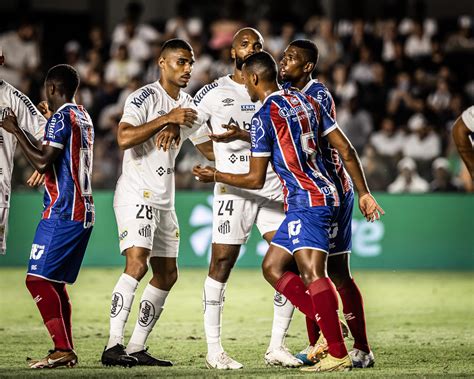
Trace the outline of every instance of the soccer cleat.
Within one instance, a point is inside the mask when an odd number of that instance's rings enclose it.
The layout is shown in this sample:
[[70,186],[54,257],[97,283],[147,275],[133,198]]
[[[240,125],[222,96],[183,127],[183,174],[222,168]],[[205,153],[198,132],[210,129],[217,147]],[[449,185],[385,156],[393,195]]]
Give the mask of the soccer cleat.
[[136,352],[130,354],[131,357],[135,357],[138,361],[137,365],[148,366],[173,366],[173,362],[166,360],[162,360],[154,357],[149,353],[148,352],[148,346],[146,349]]
[[328,355],[328,346],[327,342],[322,333],[321,333],[315,345],[307,354],[307,359],[312,362],[315,363],[319,362],[323,358]]
[[62,366],[73,367],[78,363],[78,357],[74,351],[66,351],[50,350],[48,355],[42,359],[38,360],[28,360],[29,367],[33,369],[54,368]]
[[349,352],[349,355],[352,361],[353,367],[356,368],[370,368],[374,366],[375,362],[374,355],[372,351],[368,353],[356,348],[353,349],[353,350]]
[[128,355],[125,350],[125,346],[121,345],[122,344],[118,344],[113,347],[108,349],[105,347],[101,357],[101,361],[103,365],[108,366],[115,366],[132,367],[138,364],[138,358]]
[[352,368],[352,362],[348,354],[342,358],[335,358],[329,354],[323,358],[313,366],[301,368],[301,371],[310,372],[323,372],[344,371],[350,371]]
[[302,361],[293,356],[285,346],[281,346],[279,347],[267,350],[264,357],[265,362],[267,365],[289,367],[300,367],[303,363]]
[[313,346],[309,345],[305,348],[305,349],[296,354],[295,353],[295,358],[299,360],[306,366],[311,366],[315,364],[316,363],[310,360],[309,360],[307,356],[309,352],[313,349]]
[[243,365],[229,357],[226,352],[222,352],[210,357],[208,354],[206,357],[206,364],[207,368],[211,369],[230,370],[242,369]]

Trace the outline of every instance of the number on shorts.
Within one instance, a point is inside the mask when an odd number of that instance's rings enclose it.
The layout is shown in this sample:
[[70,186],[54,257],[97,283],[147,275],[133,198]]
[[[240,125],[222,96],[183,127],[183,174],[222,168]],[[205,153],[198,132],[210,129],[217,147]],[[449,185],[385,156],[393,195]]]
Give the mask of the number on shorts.
[[218,215],[221,216],[225,215],[224,214],[224,211],[227,211],[231,217],[234,209],[233,206],[233,200],[228,200],[227,202],[225,201],[218,201],[219,205]]
[[135,205],[140,208],[139,209],[136,216],[137,219],[145,219],[152,220],[153,213],[152,212],[152,208],[153,207],[141,204],[139,204]]

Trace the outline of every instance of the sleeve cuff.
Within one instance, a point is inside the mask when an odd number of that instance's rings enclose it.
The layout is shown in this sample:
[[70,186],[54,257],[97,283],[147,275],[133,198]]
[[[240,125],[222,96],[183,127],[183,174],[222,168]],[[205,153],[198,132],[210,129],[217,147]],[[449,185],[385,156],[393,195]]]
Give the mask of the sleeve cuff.
[[123,116],[120,121],[120,122],[124,122],[132,125],[133,126],[138,126],[139,124],[139,123],[136,118],[128,116]]
[[269,157],[271,156],[271,152],[251,152],[251,156],[256,157]]
[[324,137],[337,128],[338,128],[338,124],[336,123],[333,124],[333,125],[321,133],[321,136]]
[[51,146],[55,148],[62,149],[60,150],[64,149],[64,145],[56,142],[50,141],[43,141],[43,145]]

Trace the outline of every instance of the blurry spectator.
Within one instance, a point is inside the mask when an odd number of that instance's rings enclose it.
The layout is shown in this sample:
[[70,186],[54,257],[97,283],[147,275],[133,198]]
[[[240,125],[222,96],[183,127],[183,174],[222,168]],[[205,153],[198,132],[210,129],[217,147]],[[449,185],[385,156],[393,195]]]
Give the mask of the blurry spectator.
[[211,68],[211,78],[217,78],[222,76],[229,75],[233,70],[233,61],[231,57],[231,50],[230,45],[219,50],[218,61],[214,62]]
[[473,25],[473,21],[472,16],[468,16],[464,15],[459,17],[458,22],[458,30],[454,33],[450,35],[446,42],[445,47],[446,51],[451,52],[469,50],[474,50],[474,39],[471,32]]
[[167,40],[173,38],[179,38],[188,41],[201,35],[203,30],[203,23],[201,19],[196,17],[191,17],[189,13],[190,7],[188,2],[182,0],[177,3],[176,9],[177,15],[168,19],[166,23],[165,30],[165,36],[162,40]]
[[112,34],[112,40],[113,48],[125,44],[130,40],[131,32],[133,32],[132,36],[138,40],[147,43],[157,40],[160,36],[156,29],[149,25],[144,23],[140,23],[140,19],[144,9],[142,4],[138,2],[130,2],[127,6],[125,20],[116,26]]
[[118,47],[118,48],[113,59],[108,62],[105,68],[105,81],[112,84],[116,87],[121,88],[125,87],[130,79],[140,74],[141,66],[137,61],[130,59],[127,48],[124,44]]
[[[296,32],[294,23],[287,22],[283,24],[279,35],[271,35],[269,39],[265,41],[265,46],[267,51],[271,52],[274,57],[279,58],[282,56],[284,50],[289,43],[295,39],[295,32]],[[319,68],[319,62],[318,65]]]
[[450,104],[451,98],[451,94],[449,90],[448,83],[443,79],[439,79],[437,82],[436,90],[429,95],[427,99],[427,104],[431,109],[434,112],[438,114],[443,112],[447,110]]
[[157,63],[161,53],[161,45],[162,45],[161,41],[155,41],[150,44],[150,57],[146,63],[145,61],[145,65],[143,81],[145,83],[152,83],[160,78],[160,69]]
[[342,44],[333,31],[334,26],[331,20],[327,18],[322,18],[319,23],[319,31],[313,38],[313,40],[317,45],[319,52],[318,70],[326,72],[343,56],[343,48]]
[[397,31],[396,22],[393,20],[389,20],[384,23],[382,33],[382,57],[383,61],[388,62],[394,61],[396,57],[396,47]]
[[82,84],[92,88],[96,90],[102,83],[103,74],[104,70],[104,64],[102,60],[101,56],[98,50],[92,49],[87,53],[87,58],[83,72],[81,72],[81,78]]
[[201,40],[198,37],[190,41],[193,47],[195,62],[193,66],[192,76],[185,91],[192,95],[206,84],[210,83],[211,79],[210,74],[213,63],[213,59],[210,55],[203,52],[204,47]]
[[421,178],[417,172],[416,164],[414,160],[408,157],[401,159],[397,166],[399,174],[393,183],[388,186],[388,193],[423,193],[429,191],[429,186],[428,182]]
[[380,131],[378,131],[372,134],[370,140],[371,145],[374,147],[377,153],[383,156],[387,156],[393,158],[398,157],[401,153],[404,145],[405,137],[401,131],[397,131],[393,119],[389,118],[385,118],[382,122]]
[[361,157],[361,162],[363,166],[365,175],[370,188],[374,191],[385,191],[389,183],[393,180],[389,166],[383,156],[379,155],[373,146],[369,144],[367,144],[364,149],[364,153]]
[[430,162],[441,154],[441,142],[439,136],[431,129],[423,115],[418,113],[411,117],[408,122],[408,127],[411,132],[407,137],[403,147],[403,155],[421,161],[431,161]]
[[64,48],[65,56],[65,63],[66,63],[74,67],[78,71],[81,81],[86,76],[87,66],[86,62],[81,58],[81,47],[78,41],[74,40],[70,40],[72,41],[67,42]]
[[3,79],[24,92],[28,93],[31,75],[33,75],[40,64],[39,46],[35,38],[35,27],[30,21],[23,21],[17,29],[17,30],[4,33],[0,37],[0,46],[5,57],[5,63],[2,67],[1,75]]
[[109,55],[110,48],[107,39],[104,34],[104,30],[99,26],[93,26],[89,31],[87,49],[88,52],[93,51],[97,52],[99,54],[102,61],[106,61],[108,59]]
[[351,79],[363,85],[371,84],[374,80],[372,54],[370,50],[367,46],[360,46],[360,56],[359,61],[354,64],[351,71],[350,75]]
[[349,100],[357,95],[357,86],[352,80],[348,80],[347,69],[345,65],[341,64],[337,64],[334,68],[332,76],[333,82],[332,93],[335,98],[341,102],[348,102]]
[[430,190],[433,192],[458,192],[460,189],[460,183],[453,179],[449,162],[446,158],[440,157],[435,159],[432,165],[433,176],[433,180],[430,184]]
[[421,57],[430,55],[432,50],[431,41],[430,36],[426,33],[423,32],[423,27],[421,23],[417,22],[414,23],[412,32],[405,42],[405,52],[408,57],[416,59]]
[[413,112],[419,112],[423,110],[424,104],[423,100],[415,98],[411,93],[411,83],[409,74],[405,72],[398,73],[396,86],[389,91],[388,97],[387,110],[388,114],[392,116],[397,124],[404,124]]
[[363,149],[368,140],[369,136],[373,129],[372,118],[370,114],[365,110],[359,107],[357,97],[353,97],[349,102],[348,106],[341,107],[337,116],[338,122],[342,129],[357,151],[359,155],[362,154]]

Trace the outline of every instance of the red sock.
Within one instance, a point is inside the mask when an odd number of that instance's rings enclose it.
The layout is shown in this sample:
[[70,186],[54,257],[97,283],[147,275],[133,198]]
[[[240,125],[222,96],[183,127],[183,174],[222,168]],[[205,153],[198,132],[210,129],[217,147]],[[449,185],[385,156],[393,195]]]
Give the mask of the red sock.
[[354,347],[368,353],[370,352],[370,348],[368,344],[363,302],[362,296],[359,289],[352,278],[351,280],[344,283],[341,287],[337,288],[341,298],[343,306],[343,312],[351,333],[354,338]]
[[61,310],[61,300],[52,283],[52,282],[38,277],[27,275],[26,281],[26,285],[34,300],[40,312],[46,327],[54,343],[56,350],[73,350],[69,342]]
[[306,325],[309,342],[310,346],[315,346],[320,334],[320,330],[319,326],[315,320],[308,317],[305,318],[306,322]]
[[279,279],[275,286],[276,290],[281,293],[298,309],[302,312],[308,317],[314,319],[314,315],[315,315],[311,301],[311,299],[307,292],[307,288],[300,277],[292,272],[288,271]]
[[74,347],[72,335],[72,308],[69,296],[64,283],[53,283],[54,286],[60,298],[61,304],[61,311],[63,318],[66,331],[71,348],[73,349]]
[[334,357],[339,358],[344,358],[347,354],[347,350],[344,343],[342,332],[337,312],[338,308],[338,300],[336,290],[333,284],[329,278],[321,278],[311,283],[308,288],[312,301],[318,324],[328,344],[329,353]]

